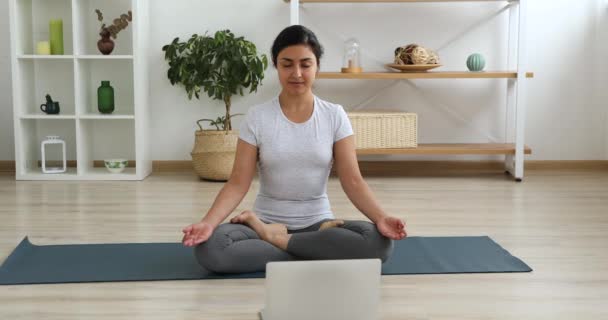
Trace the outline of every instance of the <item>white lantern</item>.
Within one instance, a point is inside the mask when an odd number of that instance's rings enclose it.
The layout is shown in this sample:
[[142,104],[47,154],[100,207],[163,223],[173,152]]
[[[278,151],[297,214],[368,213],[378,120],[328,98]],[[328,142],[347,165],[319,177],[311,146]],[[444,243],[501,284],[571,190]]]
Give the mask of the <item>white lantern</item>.
[[[61,173],[66,172],[67,168],[66,153],[66,146],[65,141],[59,138],[59,136],[46,136],[45,140],[43,140],[41,144],[42,172],[45,173]],[[56,144],[60,145],[62,153],[62,167],[52,167],[46,168],[46,146],[49,145],[56,145]]]
[[356,39],[352,38],[346,41],[344,45],[343,68],[340,70],[344,73],[359,73],[363,71],[361,67],[360,52],[360,47],[359,43]]

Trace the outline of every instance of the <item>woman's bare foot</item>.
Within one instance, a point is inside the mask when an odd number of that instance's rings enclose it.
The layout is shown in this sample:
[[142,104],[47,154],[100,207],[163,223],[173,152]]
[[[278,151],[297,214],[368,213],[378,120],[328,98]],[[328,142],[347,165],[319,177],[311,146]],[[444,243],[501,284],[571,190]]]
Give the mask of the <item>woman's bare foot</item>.
[[342,220],[331,220],[323,223],[321,225],[319,229],[319,231],[331,228],[338,227],[344,225],[344,221]]
[[249,210],[245,210],[240,214],[234,217],[229,221],[232,223],[244,224],[250,227],[259,235],[261,239],[270,243],[284,250],[286,249],[286,244],[290,237],[284,224],[266,224],[259,219],[255,214],[255,213]]

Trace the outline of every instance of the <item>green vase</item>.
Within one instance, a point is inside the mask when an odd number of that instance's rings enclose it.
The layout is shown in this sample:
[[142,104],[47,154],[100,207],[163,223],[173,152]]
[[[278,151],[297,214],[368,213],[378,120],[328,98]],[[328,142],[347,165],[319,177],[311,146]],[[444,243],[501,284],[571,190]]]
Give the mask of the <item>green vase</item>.
[[470,55],[467,59],[466,63],[467,67],[470,71],[477,72],[481,71],[484,69],[485,65],[485,61],[484,57],[480,54],[479,53],[475,53]]
[[52,55],[64,55],[63,36],[63,23],[61,19],[57,19],[55,20],[50,20],[49,27],[49,33],[50,51]]
[[97,89],[98,103],[98,109],[100,113],[109,114],[114,111],[114,89],[110,85],[110,81],[101,81],[101,86]]

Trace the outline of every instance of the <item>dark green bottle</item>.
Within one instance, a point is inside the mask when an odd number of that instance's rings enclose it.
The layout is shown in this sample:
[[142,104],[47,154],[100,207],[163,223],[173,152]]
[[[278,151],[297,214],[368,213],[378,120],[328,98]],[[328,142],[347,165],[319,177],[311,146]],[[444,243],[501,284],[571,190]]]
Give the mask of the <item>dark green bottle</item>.
[[114,89],[110,85],[110,81],[101,81],[101,86],[97,89],[98,103],[98,109],[100,113],[109,114],[114,111]]

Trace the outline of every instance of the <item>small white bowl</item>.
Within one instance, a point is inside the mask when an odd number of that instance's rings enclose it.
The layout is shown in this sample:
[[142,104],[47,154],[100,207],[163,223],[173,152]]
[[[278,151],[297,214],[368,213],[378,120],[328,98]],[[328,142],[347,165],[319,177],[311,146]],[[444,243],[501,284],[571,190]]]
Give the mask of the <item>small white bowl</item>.
[[104,160],[104,162],[105,167],[112,173],[121,173],[125,168],[128,164],[128,160],[126,159],[108,159]]

